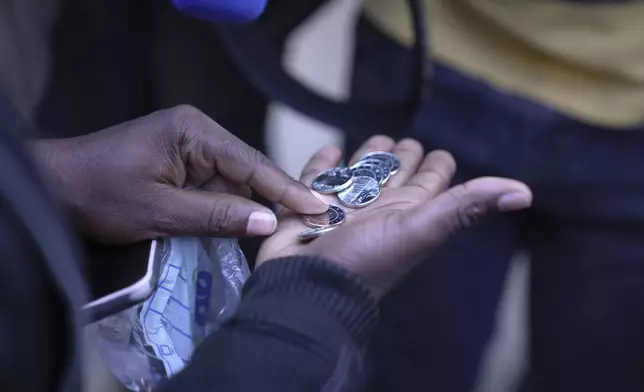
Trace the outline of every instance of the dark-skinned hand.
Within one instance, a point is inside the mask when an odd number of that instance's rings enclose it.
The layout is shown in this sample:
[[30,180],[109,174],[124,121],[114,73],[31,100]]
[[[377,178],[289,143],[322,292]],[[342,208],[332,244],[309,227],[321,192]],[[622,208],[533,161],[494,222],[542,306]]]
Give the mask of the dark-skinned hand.
[[104,243],[126,243],[166,236],[229,236],[268,235],[274,232],[277,222],[272,211],[248,199],[251,189],[269,200],[301,213],[319,213],[326,210],[326,205],[312,194],[306,186],[291,178],[263,155],[243,142],[195,108],[188,106],[181,106],[156,112],[147,116],[88,135],[69,139],[39,140],[31,143],[31,149],[58,197],[84,235]]
[[[377,298],[383,296],[414,267],[423,260],[449,236],[466,228],[489,213],[521,210],[530,206],[532,199],[531,191],[525,184],[511,179],[495,178],[478,178],[450,188],[450,183],[456,169],[456,165],[451,155],[443,151],[434,151],[425,156],[421,145],[416,140],[406,139],[396,144],[392,139],[382,136],[375,136],[365,143],[353,157],[349,164],[357,162],[364,154],[374,151],[391,151],[399,157],[401,164],[399,172],[389,180],[377,201],[363,209],[344,208],[347,213],[345,222],[337,228],[308,243],[299,242],[297,234],[309,229],[295,212],[286,210],[281,213],[277,231],[265,241],[258,255],[257,266],[275,258],[298,254],[320,257],[336,264],[361,277]],[[328,147],[319,151],[305,166],[301,180],[309,186],[319,173],[337,165],[341,158],[341,151],[334,147]],[[335,195],[318,196],[327,203],[339,205]]]

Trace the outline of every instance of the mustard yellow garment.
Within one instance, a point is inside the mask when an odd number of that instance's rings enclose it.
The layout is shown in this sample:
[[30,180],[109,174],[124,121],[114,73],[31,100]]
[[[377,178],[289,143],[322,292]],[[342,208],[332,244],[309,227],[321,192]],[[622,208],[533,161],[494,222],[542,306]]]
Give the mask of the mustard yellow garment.
[[[431,40],[432,57],[472,77],[484,80],[499,89],[534,100],[589,123],[625,129],[644,122],[644,1],[609,5],[591,5],[542,0],[424,0]],[[409,13],[405,0],[366,0],[366,16],[381,30],[402,44],[410,45],[413,38]]]

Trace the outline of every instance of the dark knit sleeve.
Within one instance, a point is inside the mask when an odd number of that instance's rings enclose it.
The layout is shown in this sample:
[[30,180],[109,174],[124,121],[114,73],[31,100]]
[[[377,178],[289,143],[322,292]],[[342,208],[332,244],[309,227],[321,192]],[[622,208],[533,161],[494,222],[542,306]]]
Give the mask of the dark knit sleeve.
[[218,331],[204,341],[198,349],[186,369],[165,385],[164,391],[266,391],[294,392],[309,391],[350,391],[359,387],[362,375],[361,350],[374,330],[377,319],[377,303],[359,279],[348,272],[324,260],[296,256],[270,261],[258,268],[245,287],[242,301],[235,315]]

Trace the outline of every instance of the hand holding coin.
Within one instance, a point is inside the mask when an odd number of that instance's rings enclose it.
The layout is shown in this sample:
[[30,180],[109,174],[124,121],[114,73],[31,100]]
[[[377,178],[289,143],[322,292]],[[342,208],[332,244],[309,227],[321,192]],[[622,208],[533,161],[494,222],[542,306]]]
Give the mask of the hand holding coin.
[[[526,185],[515,180],[491,177],[475,179],[449,189],[456,165],[451,155],[443,151],[433,151],[425,156],[421,145],[415,140],[405,139],[397,143],[385,136],[374,136],[359,149],[348,165],[355,170],[357,163],[360,170],[383,166],[371,160],[376,159],[389,163],[385,171],[392,174],[385,183],[378,183],[379,174],[373,170],[375,177],[357,176],[347,185],[348,180],[340,178],[330,182],[334,186],[326,193],[339,192],[319,196],[331,206],[324,217],[301,216],[287,210],[281,213],[277,231],[265,241],[258,256],[257,267],[267,260],[297,254],[306,254],[326,259],[360,276],[376,296],[380,297],[388,291],[408,272],[453,233],[465,228],[489,212],[504,212],[520,210],[530,206],[532,199],[531,191]],[[301,181],[310,186],[323,172],[337,177],[346,174],[336,169],[342,154],[336,147],[326,147],[314,155],[304,168]],[[378,189],[378,196],[351,208],[351,204],[360,199],[363,189],[369,190]],[[314,240],[302,243],[302,238]]]

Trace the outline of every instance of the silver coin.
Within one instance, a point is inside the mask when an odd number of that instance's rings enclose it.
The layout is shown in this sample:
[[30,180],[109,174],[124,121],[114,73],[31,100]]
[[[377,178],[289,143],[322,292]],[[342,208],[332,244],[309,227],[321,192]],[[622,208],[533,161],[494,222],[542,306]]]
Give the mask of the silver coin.
[[[353,170],[354,177],[369,177],[375,179],[378,183],[382,184],[386,178],[385,171],[382,167],[369,164],[363,164],[365,165],[355,167]],[[388,174],[388,168],[387,171]]]
[[298,239],[305,241],[314,239],[318,237],[335,229],[335,227],[328,227],[324,228],[319,228],[311,229],[297,234]]
[[324,228],[336,226],[341,224],[345,220],[346,216],[345,212],[341,207],[330,205],[326,212],[320,214],[314,215],[303,215],[301,219],[302,219],[303,223],[312,228]]
[[366,164],[370,164],[383,167],[389,167],[389,162],[378,159],[372,158],[365,158],[360,160],[352,166],[350,167],[353,168],[358,167]]
[[380,179],[377,179],[381,185],[385,185],[389,179],[391,175],[390,168],[388,163],[380,160],[372,159],[368,159],[364,160],[361,160],[351,167],[354,171],[354,176],[358,177],[355,173],[355,170],[359,168],[364,168],[366,167],[371,168],[376,167],[378,171],[382,171],[382,175]]
[[362,158],[362,160],[367,159],[375,159],[383,161],[388,162],[390,169],[392,175],[396,174],[400,167],[401,163],[398,157],[394,154],[389,152],[377,151],[378,152],[373,152],[366,154]]
[[338,193],[338,197],[341,202],[348,207],[359,208],[367,206],[375,202],[380,195],[381,191],[380,184],[375,179],[368,177],[356,177],[352,186],[343,191]]
[[336,193],[349,187],[354,182],[352,170],[346,167],[337,167],[326,170],[325,172],[319,174],[312,182],[312,189],[320,193],[327,194]]

